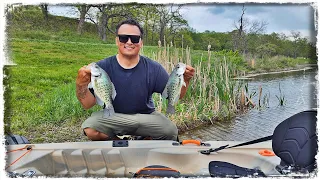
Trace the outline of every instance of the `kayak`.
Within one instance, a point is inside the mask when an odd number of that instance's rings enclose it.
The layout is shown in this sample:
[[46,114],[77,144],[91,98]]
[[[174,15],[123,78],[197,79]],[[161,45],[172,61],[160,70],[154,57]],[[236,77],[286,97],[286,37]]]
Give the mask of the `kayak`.
[[7,152],[6,171],[10,177],[24,177],[43,176],[66,177],[175,177],[230,177],[234,178],[241,177],[270,177],[291,176],[308,177],[314,173],[316,168],[316,164],[315,157],[318,149],[316,129],[317,111],[305,111],[300,113],[296,114],[280,123],[275,129],[272,135],[247,142],[227,141],[210,141],[202,142],[198,140],[184,140],[180,142],[168,140],[125,140],[103,141],[60,143],[34,144],[24,143],[20,144],[19,142],[29,142],[25,139],[21,138],[12,138],[17,144],[7,144]]
[[[7,171],[22,173],[28,170],[35,171],[35,176],[62,176],[66,177],[89,176],[114,177],[130,177],[141,168],[151,165],[163,165],[179,171],[183,176],[194,177],[210,177],[208,166],[211,161],[226,161],[243,167],[260,169],[267,175],[278,175],[279,173],[273,168],[280,163],[280,158],[274,155],[268,156],[259,154],[260,151],[272,151],[271,142],[266,142],[250,145],[243,147],[228,149],[208,155],[202,154],[200,151],[227,145],[234,145],[242,142],[228,141],[211,141],[203,142],[200,146],[195,143],[189,143],[181,144],[174,141],[162,140],[141,140],[139,141],[112,141],[63,143],[33,144],[27,145],[32,147],[29,153],[8,168]],[[9,153],[7,165],[8,166],[22,155],[29,150],[26,149]],[[8,145],[8,152],[18,149],[26,147],[25,145]],[[128,143],[126,147],[115,147],[115,143],[122,144]]]

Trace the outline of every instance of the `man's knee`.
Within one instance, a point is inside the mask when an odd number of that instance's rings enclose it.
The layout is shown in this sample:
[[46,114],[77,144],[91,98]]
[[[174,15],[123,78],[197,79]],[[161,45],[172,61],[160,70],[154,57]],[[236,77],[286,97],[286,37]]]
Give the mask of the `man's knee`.
[[108,135],[105,134],[94,129],[90,128],[85,128],[84,131],[86,135],[89,139],[94,141],[103,140],[107,140],[109,139]]
[[160,118],[161,116],[161,121],[166,123],[163,123],[162,126],[162,132],[161,130],[162,138],[160,139],[172,140],[176,140],[178,135],[178,130],[176,125],[170,120],[162,114],[159,114]]
[[167,138],[164,139],[171,140],[176,140],[178,135],[178,130],[175,124],[171,124],[173,125],[170,125],[166,127],[164,127],[163,132],[163,136]]

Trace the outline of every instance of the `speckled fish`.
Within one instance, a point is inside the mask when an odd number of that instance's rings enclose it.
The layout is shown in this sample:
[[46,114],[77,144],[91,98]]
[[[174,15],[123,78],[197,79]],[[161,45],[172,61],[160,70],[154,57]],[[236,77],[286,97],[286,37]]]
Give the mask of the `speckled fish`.
[[168,104],[166,112],[166,114],[174,114],[175,112],[175,105],[178,101],[180,97],[180,94],[182,86],[186,86],[183,75],[185,71],[186,67],[186,65],[182,63],[178,63],[173,70],[170,75],[168,81],[164,90],[162,94],[162,98],[167,99],[168,99]]
[[106,72],[95,63],[92,63],[90,67],[91,71],[91,86],[93,87],[95,96],[96,98],[97,104],[104,107],[103,117],[106,118],[110,117],[110,116],[114,115],[115,112],[112,104],[112,100],[114,100],[116,96],[116,91],[113,83],[112,83],[110,78]]

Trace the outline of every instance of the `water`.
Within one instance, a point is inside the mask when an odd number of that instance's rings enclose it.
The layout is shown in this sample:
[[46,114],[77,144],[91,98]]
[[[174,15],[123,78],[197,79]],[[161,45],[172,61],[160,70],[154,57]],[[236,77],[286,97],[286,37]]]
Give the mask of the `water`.
[[[214,140],[227,141],[248,141],[267,136],[272,135],[275,128],[278,124],[287,118],[299,112],[312,109],[317,108],[317,97],[316,86],[317,82],[315,78],[317,74],[316,70],[309,70],[311,71],[306,71],[273,75],[266,75],[258,77],[248,81],[249,88],[249,92],[259,92],[259,86],[262,85],[262,96],[265,94],[270,94],[269,99],[269,108],[263,108],[259,110],[255,108],[244,114],[238,115],[233,119],[221,122],[216,122],[212,125],[195,129],[179,135],[179,139],[198,139],[204,141]],[[279,106],[279,101],[275,95],[280,96],[279,83],[282,94],[283,93],[286,102],[284,106]],[[253,99],[256,104],[258,101],[258,95]]]

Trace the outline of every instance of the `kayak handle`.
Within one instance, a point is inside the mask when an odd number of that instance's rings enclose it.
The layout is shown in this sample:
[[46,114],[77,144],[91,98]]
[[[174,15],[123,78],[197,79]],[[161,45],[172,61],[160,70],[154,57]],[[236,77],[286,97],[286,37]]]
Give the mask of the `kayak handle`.
[[201,145],[201,141],[197,140],[182,140],[181,144],[183,145],[188,144],[195,144],[199,146]]

